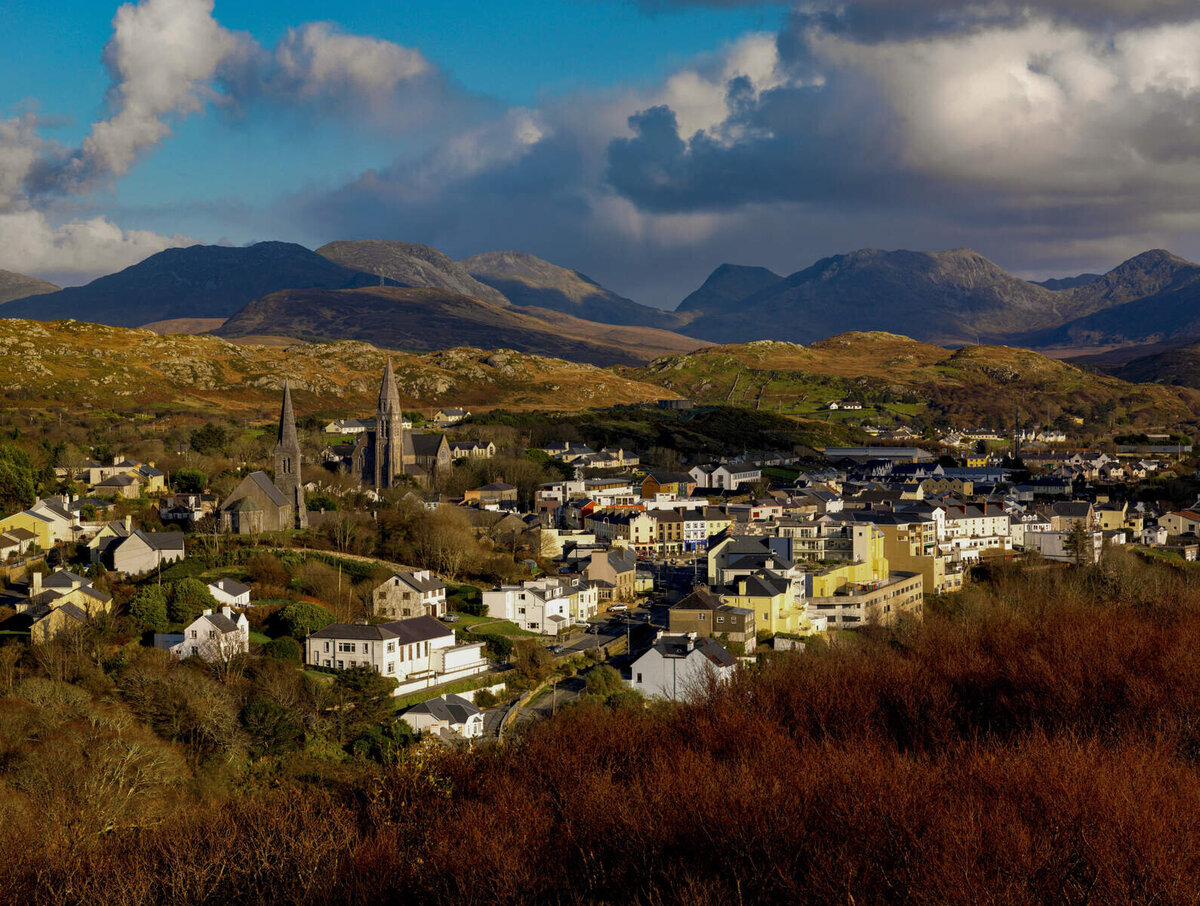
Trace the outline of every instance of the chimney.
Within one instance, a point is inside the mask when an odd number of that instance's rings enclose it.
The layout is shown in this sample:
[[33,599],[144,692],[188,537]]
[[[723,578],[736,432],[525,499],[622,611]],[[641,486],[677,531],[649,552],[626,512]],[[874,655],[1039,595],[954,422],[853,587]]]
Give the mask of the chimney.
[[227,605],[220,607],[220,613],[228,618],[232,619],[233,615],[233,612],[231,607]]
[[38,595],[42,592],[42,574],[39,572],[32,572],[30,575],[30,597],[34,597]]
[[132,516],[127,514],[124,518],[124,527],[126,532],[132,532]]
[[210,608],[205,608],[202,612],[202,616],[211,616],[212,614],[212,609]]

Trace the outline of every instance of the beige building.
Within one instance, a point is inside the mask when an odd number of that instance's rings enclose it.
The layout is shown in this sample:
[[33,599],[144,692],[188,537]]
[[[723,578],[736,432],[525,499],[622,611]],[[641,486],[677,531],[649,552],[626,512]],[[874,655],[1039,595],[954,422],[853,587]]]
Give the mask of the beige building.
[[371,593],[372,609],[374,615],[392,620],[399,620],[420,616],[443,617],[446,613],[446,586],[427,569],[412,572],[395,574],[375,588]]

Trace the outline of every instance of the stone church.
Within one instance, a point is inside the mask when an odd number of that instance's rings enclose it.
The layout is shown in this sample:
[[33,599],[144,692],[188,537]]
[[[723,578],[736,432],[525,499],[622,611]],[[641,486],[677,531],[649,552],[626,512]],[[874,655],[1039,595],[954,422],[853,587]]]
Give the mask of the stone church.
[[439,469],[448,468],[451,463],[449,443],[444,435],[405,431],[393,367],[390,358],[384,372],[374,424],[368,423],[365,431],[359,434],[350,457],[349,470],[365,486],[380,490],[398,486],[402,481],[401,476],[408,476],[422,484],[428,484]]
[[222,531],[245,534],[307,528],[308,522],[301,471],[301,454],[289,384],[285,384],[277,441],[274,450],[275,481],[262,471],[256,471],[245,477],[218,509],[218,518]]

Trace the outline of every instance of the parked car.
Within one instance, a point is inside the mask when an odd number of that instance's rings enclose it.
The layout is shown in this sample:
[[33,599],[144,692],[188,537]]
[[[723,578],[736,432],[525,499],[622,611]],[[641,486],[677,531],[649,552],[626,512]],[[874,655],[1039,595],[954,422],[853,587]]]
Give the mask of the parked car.
[[628,606],[624,604],[615,604],[610,607],[609,610],[610,613],[624,613],[629,610]]
[[566,650],[562,644],[555,644],[548,647],[553,654],[558,655],[562,654]]
[[439,618],[444,622],[449,623],[453,623],[458,622],[459,618],[458,614],[452,613],[448,613]]

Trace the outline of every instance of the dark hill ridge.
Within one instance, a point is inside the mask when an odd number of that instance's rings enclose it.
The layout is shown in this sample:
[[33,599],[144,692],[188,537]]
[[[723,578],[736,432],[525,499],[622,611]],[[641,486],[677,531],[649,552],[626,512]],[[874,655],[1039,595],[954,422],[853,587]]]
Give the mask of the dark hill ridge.
[[527,253],[512,250],[488,252],[462,259],[459,263],[476,279],[500,292],[515,305],[545,308],[601,323],[675,329],[685,320],[673,313],[643,305],[609,290],[577,271],[557,265]]
[[1031,281],[1036,285],[1054,291],[1068,290],[1091,284],[1102,278],[1101,274],[1085,273],[1076,276],[1063,278],[1054,278],[1042,281]]
[[279,291],[252,302],[215,332],[224,337],[279,335],[310,341],[342,339],[364,340],[387,348],[422,351],[468,346],[484,348],[501,347],[599,365],[642,363],[657,357],[689,351],[702,344],[680,335],[650,329],[597,324],[546,310],[498,305],[441,289],[377,287],[335,291],[315,289]]
[[378,277],[345,268],[297,244],[265,241],[248,247],[196,246],[164,250],[120,272],[96,279],[89,284],[7,303],[0,310],[0,315],[41,320],[72,319],[128,327],[174,318],[211,318],[232,316],[254,299],[282,289],[299,288],[342,289],[378,284]]
[[61,289],[55,284],[22,274],[0,269],[0,304],[32,296],[52,293]]
[[678,312],[711,311],[740,301],[781,282],[784,278],[766,268],[723,263],[715,269],[700,287],[684,299],[677,308]]
[[929,342],[958,343],[1000,339],[1031,324],[1052,326],[1084,312],[1070,294],[1055,293],[1013,276],[970,249],[934,253],[864,250],[827,258],[743,298],[734,298],[697,310],[701,316],[687,328],[691,334],[723,342],[753,340],[768,331],[774,338],[805,343],[842,332],[848,327],[904,333]]
[[1200,266],[1162,250],[1152,250],[1127,261],[1096,282],[1073,292],[1089,297],[1094,306],[1093,312],[1047,329],[1019,334],[1013,339],[1023,344],[1037,347],[1142,345],[1164,343],[1172,346],[1200,338]]
[[[747,341],[767,335],[780,340],[808,342],[839,333],[849,327],[907,334],[926,342],[953,345],[983,341],[1028,344],[1039,346],[1158,341],[1174,331],[1200,330],[1183,314],[1190,305],[1198,270],[1194,264],[1162,250],[1147,251],[1101,276],[1087,275],[1039,284],[1021,280],[969,248],[940,252],[862,250],[821,260],[808,268],[771,283],[762,269],[735,269],[725,264],[680,305],[696,316],[685,328],[689,334],[719,342]],[[1146,321],[1154,327],[1151,331],[1120,308],[1151,302],[1164,308]],[[737,284],[747,278],[764,282],[759,289],[745,293]]]
[[414,243],[380,240],[333,241],[317,249],[316,253],[346,268],[372,274],[383,277],[399,286],[414,288],[440,288],[502,306],[509,305],[509,300],[490,286],[475,279],[463,265],[436,249],[429,246]]

